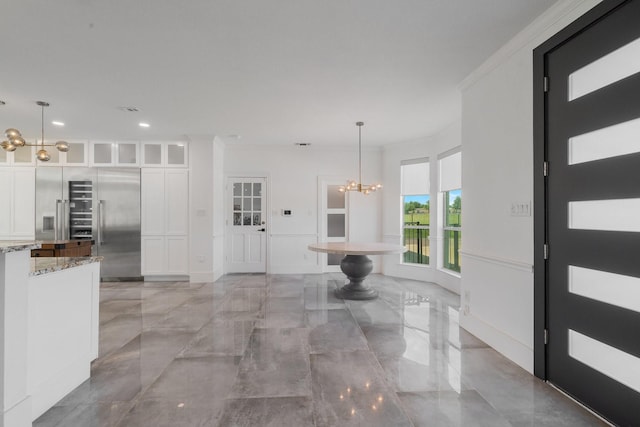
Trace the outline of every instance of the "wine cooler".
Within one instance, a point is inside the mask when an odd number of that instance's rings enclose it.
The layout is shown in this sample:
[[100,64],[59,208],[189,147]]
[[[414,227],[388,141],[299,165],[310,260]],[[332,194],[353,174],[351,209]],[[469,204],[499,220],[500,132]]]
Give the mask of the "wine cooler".
[[93,221],[93,189],[92,181],[84,180],[86,181],[69,181],[69,239],[93,239],[92,227]]

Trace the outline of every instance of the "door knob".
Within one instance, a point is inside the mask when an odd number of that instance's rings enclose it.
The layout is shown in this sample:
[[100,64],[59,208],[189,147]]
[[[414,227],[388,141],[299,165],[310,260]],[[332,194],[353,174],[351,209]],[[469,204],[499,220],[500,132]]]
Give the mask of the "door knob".
[[262,229],[258,229],[258,231],[263,232],[267,231],[266,230],[266,228],[260,228]]

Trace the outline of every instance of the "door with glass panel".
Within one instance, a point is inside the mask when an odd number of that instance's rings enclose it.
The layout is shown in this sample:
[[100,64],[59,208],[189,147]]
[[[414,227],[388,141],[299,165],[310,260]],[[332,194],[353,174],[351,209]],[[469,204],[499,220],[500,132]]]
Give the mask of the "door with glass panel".
[[546,183],[546,224],[548,249],[547,274],[547,380],[616,424],[623,425],[638,425],[640,396],[640,27],[640,1],[604,1],[614,8],[584,27],[545,55],[544,61],[548,78],[546,100],[546,159],[548,163]]
[[266,273],[267,245],[266,202],[266,179],[251,177],[228,178],[227,192],[228,208],[226,242],[227,250],[225,255],[226,267],[226,273]]
[[[322,182],[321,187],[322,211],[320,217],[320,227],[321,241],[326,242],[343,242],[347,241],[347,198],[346,193],[338,190],[344,185],[345,180],[341,180],[334,182]],[[319,254],[321,264],[324,272],[340,271],[340,263],[344,255],[342,254]]]

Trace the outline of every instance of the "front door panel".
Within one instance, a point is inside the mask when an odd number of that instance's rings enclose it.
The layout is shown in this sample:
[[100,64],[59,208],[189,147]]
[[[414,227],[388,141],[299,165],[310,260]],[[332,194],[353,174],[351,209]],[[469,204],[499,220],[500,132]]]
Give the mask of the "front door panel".
[[546,111],[548,177],[546,198],[549,253],[547,289],[548,296],[547,309],[549,336],[547,351],[547,378],[551,382],[605,417],[620,425],[636,425],[640,419],[640,269],[640,105],[640,1],[628,1],[546,55],[545,61],[549,83]]

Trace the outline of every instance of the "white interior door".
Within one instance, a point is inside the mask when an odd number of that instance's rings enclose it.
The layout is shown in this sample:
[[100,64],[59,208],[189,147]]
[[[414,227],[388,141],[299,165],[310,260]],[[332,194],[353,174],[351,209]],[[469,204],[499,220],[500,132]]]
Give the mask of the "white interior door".
[[[319,229],[322,242],[343,242],[347,241],[348,232],[347,209],[347,196],[345,192],[340,192],[339,188],[344,185],[345,180],[338,181],[321,181],[321,204],[320,202],[321,209]],[[324,272],[340,271],[340,262],[344,256],[341,254],[321,254],[320,261]]]
[[227,273],[266,273],[267,244],[266,203],[266,179],[258,177],[229,177],[227,183],[227,227],[226,234],[227,238],[226,269]]

